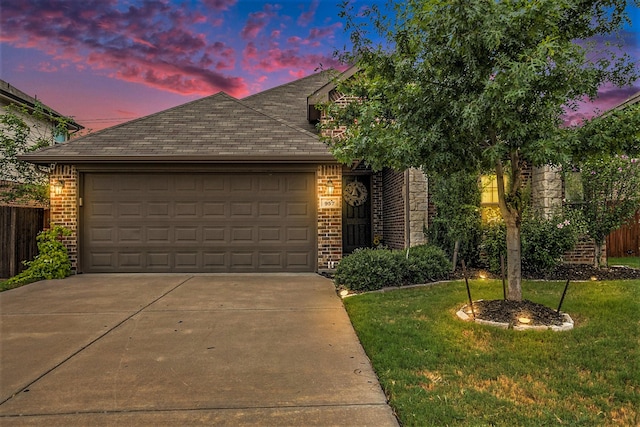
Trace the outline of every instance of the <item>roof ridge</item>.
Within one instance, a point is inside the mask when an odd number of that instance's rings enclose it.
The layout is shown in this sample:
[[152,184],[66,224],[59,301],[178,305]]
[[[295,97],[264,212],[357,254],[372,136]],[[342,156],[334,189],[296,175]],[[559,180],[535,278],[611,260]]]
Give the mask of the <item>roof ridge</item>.
[[267,93],[291,84],[301,82],[312,77],[316,77],[321,74],[330,72],[335,69],[331,68],[329,69],[323,70],[309,75],[286,83],[281,84],[265,90],[246,96],[240,100],[244,101],[257,96],[266,94]]
[[95,132],[88,133],[78,138],[73,139],[67,142],[67,143],[76,141],[84,139],[91,136],[100,135],[106,132],[144,120],[148,119],[167,112],[206,100],[215,97],[223,95],[232,99],[237,100],[237,99],[220,90],[219,92],[181,104],[137,118],[123,122],[119,124],[105,128]]
[[264,116],[276,121],[292,129],[311,137],[315,139],[319,139],[318,135],[301,128],[280,118],[270,115],[258,109],[246,104],[242,101],[247,98],[239,99],[231,97],[230,98],[244,107],[249,109]]

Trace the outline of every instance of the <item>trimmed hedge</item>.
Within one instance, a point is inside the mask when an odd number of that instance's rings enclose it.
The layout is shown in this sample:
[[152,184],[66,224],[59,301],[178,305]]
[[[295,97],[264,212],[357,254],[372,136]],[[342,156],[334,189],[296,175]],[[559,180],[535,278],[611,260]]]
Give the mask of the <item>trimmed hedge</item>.
[[408,256],[406,250],[372,249],[357,249],[350,255],[344,257],[337,267],[334,279],[336,286],[341,286],[353,291],[367,291],[376,290],[389,286],[399,286],[438,280],[446,278],[451,267],[444,251],[434,246],[423,245],[410,248]]

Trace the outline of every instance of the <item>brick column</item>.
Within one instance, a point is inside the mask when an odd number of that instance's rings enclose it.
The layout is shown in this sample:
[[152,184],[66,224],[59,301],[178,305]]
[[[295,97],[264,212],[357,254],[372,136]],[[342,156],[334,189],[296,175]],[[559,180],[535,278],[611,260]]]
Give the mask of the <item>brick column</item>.
[[[342,256],[342,169],[342,165],[323,165],[318,167],[317,174],[318,214],[317,238],[318,242],[318,270],[328,269],[330,262],[337,262],[341,260]],[[321,198],[325,198],[330,197],[337,199],[337,204],[333,207],[323,207],[320,203]],[[329,195],[327,189],[327,184],[330,179],[332,181],[334,189],[333,194]]]
[[67,248],[71,262],[72,270],[77,271],[78,251],[78,207],[77,203],[78,197],[78,174],[76,168],[71,165],[56,165],[49,178],[51,191],[50,198],[50,221],[52,226],[63,226],[71,231],[71,236],[64,236],[62,241]]

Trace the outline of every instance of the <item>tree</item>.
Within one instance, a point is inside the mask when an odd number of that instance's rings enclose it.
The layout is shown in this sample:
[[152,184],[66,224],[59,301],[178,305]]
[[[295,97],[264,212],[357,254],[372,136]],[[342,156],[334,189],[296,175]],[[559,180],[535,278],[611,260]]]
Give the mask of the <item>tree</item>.
[[53,114],[48,114],[45,108],[40,104],[31,111],[25,107],[21,107],[11,104],[0,116],[0,201],[11,202],[15,201],[44,203],[48,202],[48,175],[34,165],[17,159],[19,155],[34,151],[54,144],[55,137],[60,134],[66,134],[68,119],[62,118],[53,118]]
[[[354,48],[343,54],[343,59],[358,66],[361,72],[337,84],[346,105],[328,104],[324,113],[333,119],[325,121],[325,130],[343,128],[342,137],[326,139],[335,157],[345,162],[363,158],[373,169],[421,167],[428,173],[450,174],[461,171],[492,172],[497,176],[499,206],[507,229],[507,249],[508,299],[521,300],[521,254],[520,227],[525,206],[522,172],[525,167],[559,163],[569,157],[571,140],[561,138],[560,128],[566,108],[574,108],[585,96],[594,98],[603,82],[626,86],[637,78],[635,67],[628,56],[606,50],[588,57],[589,39],[614,35],[627,20],[624,0],[449,0],[409,0],[390,5],[395,13],[387,15],[373,5],[366,13],[363,22],[346,1],[342,11]],[[385,43],[376,45],[367,31],[370,26]]]
[[583,187],[584,201],[576,207],[581,211],[587,226],[588,233],[595,241],[594,265],[597,269],[601,264],[601,254],[603,245],[608,234],[617,229],[633,217],[635,213],[640,207],[640,160],[623,155],[596,158],[586,161],[581,168],[581,178]]

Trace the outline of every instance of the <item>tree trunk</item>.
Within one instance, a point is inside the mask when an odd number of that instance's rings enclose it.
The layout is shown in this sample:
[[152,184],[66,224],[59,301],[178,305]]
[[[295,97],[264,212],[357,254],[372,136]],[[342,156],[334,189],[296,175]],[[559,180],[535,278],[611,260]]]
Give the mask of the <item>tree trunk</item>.
[[506,227],[507,253],[507,273],[508,285],[507,300],[522,301],[521,277],[521,243],[520,224],[513,218],[505,218]]
[[452,261],[453,266],[452,267],[452,272],[455,272],[456,268],[458,255],[459,249],[460,240],[458,238],[455,243],[453,252]]
[[602,247],[604,242],[597,239],[594,239],[595,244],[594,263],[594,267],[596,268],[600,268],[601,264]]

